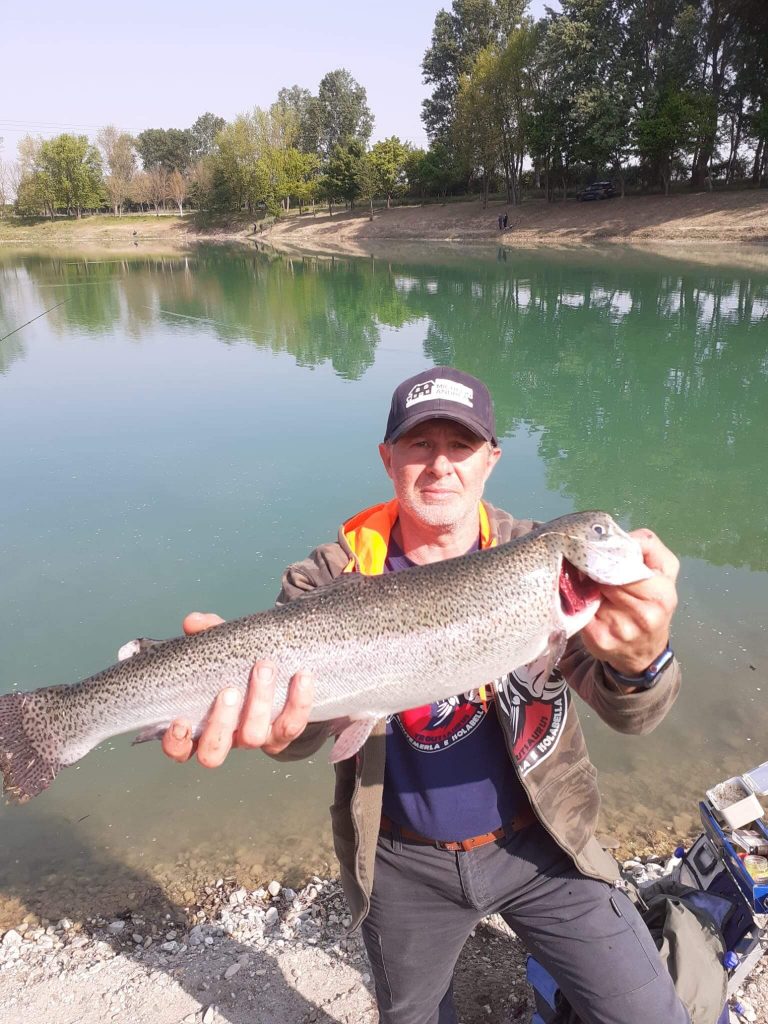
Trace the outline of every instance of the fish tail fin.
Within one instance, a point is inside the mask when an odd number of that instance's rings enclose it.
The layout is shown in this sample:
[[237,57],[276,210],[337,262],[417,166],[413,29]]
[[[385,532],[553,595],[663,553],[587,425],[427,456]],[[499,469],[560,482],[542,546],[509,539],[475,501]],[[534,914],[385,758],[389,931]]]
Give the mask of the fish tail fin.
[[26,802],[47,788],[64,765],[59,762],[47,759],[34,746],[24,730],[23,711],[26,694],[14,693],[0,696],[0,773],[3,783],[3,791],[9,801],[20,804]]

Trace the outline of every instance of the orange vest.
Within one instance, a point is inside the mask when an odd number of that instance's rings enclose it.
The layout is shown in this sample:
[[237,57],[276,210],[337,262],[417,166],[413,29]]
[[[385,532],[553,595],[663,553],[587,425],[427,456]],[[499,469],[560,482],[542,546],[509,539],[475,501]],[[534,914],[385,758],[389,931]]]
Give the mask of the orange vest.
[[[383,572],[392,529],[398,517],[399,504],[396,498],[387,502],[373,506],[358,513],[343,524],[342,530],[345,538],[353,554],[344,569],[344,573],[359,572],[364,575],[377,575]],[[480,534],[480,548],[484,549],[496,546],[497,538],[492,535],[488,514],[482,500],[478,507]]]

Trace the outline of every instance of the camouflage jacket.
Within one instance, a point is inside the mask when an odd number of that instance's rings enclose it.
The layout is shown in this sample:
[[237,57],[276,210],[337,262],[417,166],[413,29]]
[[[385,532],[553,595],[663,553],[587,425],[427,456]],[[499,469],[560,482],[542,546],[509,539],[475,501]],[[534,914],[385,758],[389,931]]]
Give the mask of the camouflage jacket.
[[[609,726],[626,735],[650,732],[663,718],[675,700],[681,683],[678,661],[671,662],[652,689],[634,693],[622,692],[603,672],[602,664],[586,651],[577,636],[570,639],[565,654],[544,686],[520,668],[496,683],[497,708],[511,761],[539,821],[586,875],[613,882],[619,876],[616,863],[594,838],[600,803],[595,767],[591,763],[570,690],[575,691]],[[340,865],[341,877],[356,928],[368,913],[381,813],[385,755],[385,722],[381,720],[357,755],[336,765],[335,799],[331,809],[334,844]],[[354,568],[357,559],[342,525],[337,541],[319,546],[303,561],[293,564],[285,571],[277,604],[284,604]],[[483,502],[494,541],[500,544],[527,533],[535,524],[530,520],[519,520]],[[312,756],[328,737],[323,723],[313,723],[277,759],[294,760]]]

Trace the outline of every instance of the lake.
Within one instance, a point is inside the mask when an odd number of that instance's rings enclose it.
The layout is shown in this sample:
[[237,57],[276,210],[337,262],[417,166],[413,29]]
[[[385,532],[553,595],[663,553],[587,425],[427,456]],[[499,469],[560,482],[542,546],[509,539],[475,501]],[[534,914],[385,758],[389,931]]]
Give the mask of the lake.
[[[696,829],[697,800],[709,784],[768,759],[768,470],[768,276],[764,272],[684,262],[627,251],[494,251],[425,249],[421,254],[364,259],[294,258],[210,247],[175,256],[0,253],[0,337],[49,310],[0,343],[0,692],[74,681],[112,663],[119,645],[136,636],[176,636],[185,612],[205,609],[229,618],[271,606],[284,567],[336,533],[340,520],[391,493],[377,454],[393,387],[404,377],[432,364],[452,363],[488,381],[495,400],[503,457],[487,489],[488,499],[521,516],[545,519],[579,508],[605,508],[629,528],[651,526],[682,559],[673,643],[684,666],[684,689],[672,713],[651,737],[620,737],[582,708],[582,718],[604,797],[603,830],[623,840],[675,843]],[[203,880],[236,874],[260,882],[333,870],[328,820],[333,777],[324,753],[305,763],[281,765],[255,752],[238,752],[217,772],[169,763],[156,746],[130,747],[130,736],[105,743],[27,807],[0,807],[0,925],[16,923],[19,906],[43,906],[62,917],[86,890],[96,905],[126,906],[154,886],[183,897]]]

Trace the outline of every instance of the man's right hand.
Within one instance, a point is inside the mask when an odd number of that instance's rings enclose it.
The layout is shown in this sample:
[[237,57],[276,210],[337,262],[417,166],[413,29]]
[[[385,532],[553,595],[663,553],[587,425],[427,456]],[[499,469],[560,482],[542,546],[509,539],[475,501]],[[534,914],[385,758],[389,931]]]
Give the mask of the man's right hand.
[[[279,753],[301,734],[306,726],[314,698],[314,678],[311,672],[299,671],[290,681],[286,703],[274,722],[270,722],[274,696],[276,668],[272,661],[256,661],[251,671],[244,700],[238,688],[228,688],[219,693],[201,734],[196,741],[192,735],[193,724],[184,718],[173,721],[163,737],[162,748],[166,756],[180,763],[185,762],[195,754],[201,765],[211,768],[221,766],[232,747],[260,748],[270,755]],[[190,613],[183,622],[184,634],[192,635],[222,623],[223,619],[217,615],[208,613]]]

